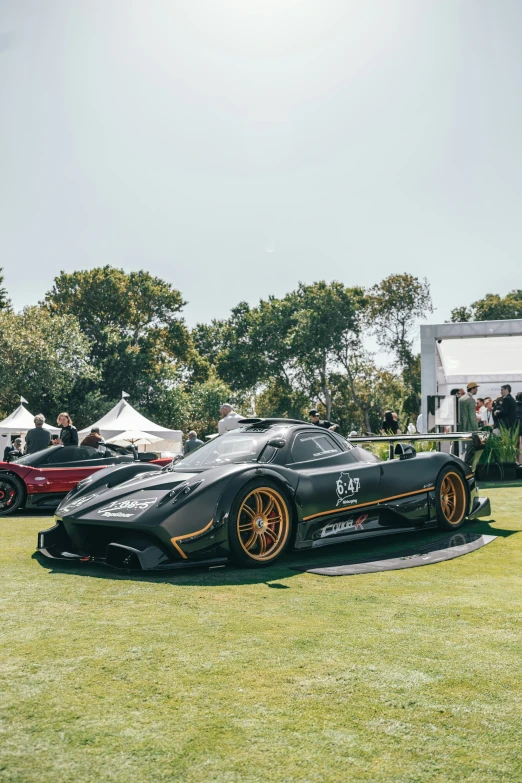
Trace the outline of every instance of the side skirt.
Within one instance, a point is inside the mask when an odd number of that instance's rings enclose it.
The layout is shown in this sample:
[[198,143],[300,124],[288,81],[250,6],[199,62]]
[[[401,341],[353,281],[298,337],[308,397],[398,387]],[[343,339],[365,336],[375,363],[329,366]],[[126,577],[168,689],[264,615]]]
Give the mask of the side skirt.
[[35,494],[27,494],[24,505],[23,507],[27,509],[46,509],[53,510],[57,508],[60,503],[65,497],[67,493],[37,493]]
[[344,543],[357,541],[369,538],[397,534],[411,533],[420,532],[437,527],[437,521],[430,521],[425,523],[420,527],[413,527],[411,526],[398,528],[370,531],[355,534],[353,533],[343,536],[314,540],[310,548],[310,541],[302,542],[305,546],[296,546],[295,549],[303,549],[318,548],[339,543]]

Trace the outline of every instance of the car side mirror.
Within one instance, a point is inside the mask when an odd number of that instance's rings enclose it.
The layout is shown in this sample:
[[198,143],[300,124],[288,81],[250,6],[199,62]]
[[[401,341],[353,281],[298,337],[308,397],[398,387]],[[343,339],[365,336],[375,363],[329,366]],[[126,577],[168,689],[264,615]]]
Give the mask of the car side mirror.
[[399,457],[400,460],[410,459],[416,456],[416,451],[414,447],[410,444],[404,443],[397,443],[395,447],[394,454]]
[[283,448],[286,444],[286,440],[283,438],[272,438],[274,439],[269,440],[267,444],[267,446],[279,449]]

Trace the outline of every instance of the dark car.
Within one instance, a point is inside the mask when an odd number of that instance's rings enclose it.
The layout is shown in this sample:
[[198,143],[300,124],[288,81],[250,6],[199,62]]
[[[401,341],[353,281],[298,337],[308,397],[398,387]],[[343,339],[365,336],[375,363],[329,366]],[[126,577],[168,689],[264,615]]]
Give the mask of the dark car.
[[136,465],[102,471],[79,484],[58,507],[55,526],[39,533],[38,548],[46,557],[101,562],[120,568],[165,569],[187,564],[218,562],[230,559],[241,565],[258,566],[272,563],[290,546],[300,551],[366,537],[437,527],[455,531],[466,519],[490,514],[488,498],[479,498],[473,475],[463,461],[449,454],[434,452],[417,454],[411,445],[396,444],[396,459],[383,462],[362,447],[355,447],[337,434],[293,420],[244,420],[241,427],[212,440],[177,463],[160,470],[150,466],[145,474]]
[[[54,511],[61,501],[80,481],[105,468],[115,466],[135,463],[135,457],[122,447],[106,444],[104,453],[88,446],[54,446],[20,458],[12,462],[0,462],[0,516],[6,516],[21,508],[44,509]],[[167,464],[171,460],[161,460],[159,464]]]

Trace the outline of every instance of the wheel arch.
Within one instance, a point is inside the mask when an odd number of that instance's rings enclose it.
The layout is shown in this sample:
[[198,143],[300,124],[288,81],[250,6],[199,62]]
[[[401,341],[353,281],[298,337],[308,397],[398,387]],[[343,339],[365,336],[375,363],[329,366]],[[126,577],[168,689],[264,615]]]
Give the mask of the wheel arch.
[[26,503],[28,494],[27,487],[25,480],[18,474],[14,471],[7,469],[2,469],[0,472],[0,481],[3,476],[12,477],[16,478],[22,485],[23,489],[23,498],[21,506]]
[[265,478],[278,485],[288,502],[291,516],[291,536],[293,541],[295,536],[299,519],[295,497],[297,489],[297,480],[294,486],[286,476],[271,468],[263,466],[249,469],[235,476],[226,486],[217,501],[214,518],[220,526],[227,523],[231,507],[238,493],[254,481]]

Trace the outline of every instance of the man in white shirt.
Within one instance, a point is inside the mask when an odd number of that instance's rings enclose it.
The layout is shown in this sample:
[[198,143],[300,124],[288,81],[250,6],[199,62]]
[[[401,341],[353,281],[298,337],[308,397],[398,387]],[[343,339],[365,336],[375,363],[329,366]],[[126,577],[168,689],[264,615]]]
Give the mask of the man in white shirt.
[[220,408],[221,419],[218,423],[218,433],[221,435],[230,430],[236,429],[240,427],[239,421],[245,417],[233,411],[232,407],[229,403],[225,403]]
[[496,426],[495,421],[493,414],[493,403],[492,399],[488,397],[489,398],[485,398],[484,403],[485,403],[483,412],[481,414],[481,421],[484,427],[491,427],[492,429]]

